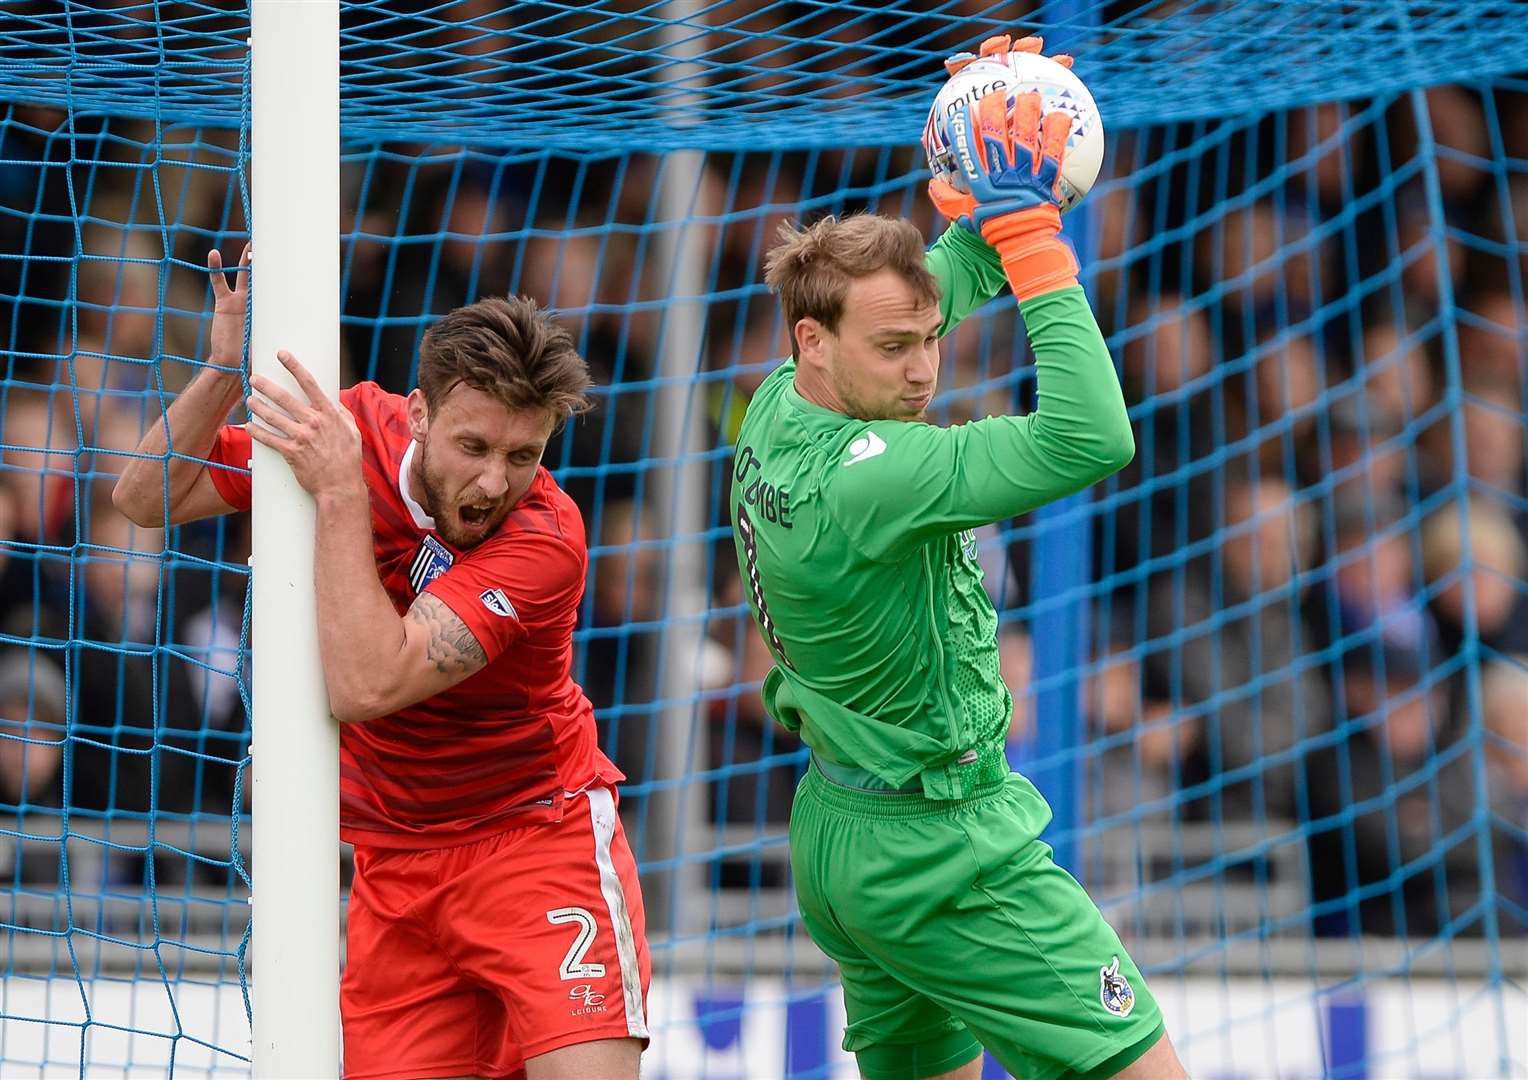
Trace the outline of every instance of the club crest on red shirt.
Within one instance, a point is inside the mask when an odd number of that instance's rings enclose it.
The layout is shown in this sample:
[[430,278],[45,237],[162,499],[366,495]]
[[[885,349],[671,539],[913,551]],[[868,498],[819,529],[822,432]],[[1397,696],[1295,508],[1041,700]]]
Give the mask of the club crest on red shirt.
[[409,580],[415,594],[422,592],[429,583],[449,570],[454,561],[454,555],[431,534],[423,537],[418,551],[410,567]]

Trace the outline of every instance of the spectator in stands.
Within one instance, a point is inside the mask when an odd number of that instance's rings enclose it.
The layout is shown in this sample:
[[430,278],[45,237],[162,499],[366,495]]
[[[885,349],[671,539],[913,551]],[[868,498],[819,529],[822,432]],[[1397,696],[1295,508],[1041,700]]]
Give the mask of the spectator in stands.
[[591,412],[568,423],[549,445],[544,460],[553,471],[570,465],[581,472],[558,481],[575,501],[592,528],[599,503],[627,500],[635,496],[637,472],[620,469],[651,453],[654,393],[650,385],[641,385],[652,373],[651,331],[646,318],[632,318],[613,310],[617,304],[634,302],[639,296],[631,236],[624,234],[597,239],[588,233],[556,233],[527,240],[516,288],[555,307],[577,341],[580,353],[587,357],[595,385]]
[[[71,266],[77,266],[73,212],[79,192],[75,171],[68,164],[76,152],[75,137],[84,137],[95,125],[75,124],[62,109],[44,109],[9,103],[0,136],[0,251],[8,256],[0,261],[0,326],[4,326],[5,365],[0,369],[6,378],[43,383],[53,380],[52,361],[43,358],[57,351],[59,326],[68,320],[60,311],[68,294]],[[101,169],[102,184],[118,183],[125,188],[132,182],[127,170]],[[25,24],[14,20],[15,4],[7,4],[8,30]],[[71,131],[69,139],[54,136],[57,131]],[[16,443],[7,430],[4,442]]]
[[1320,402],[1327,384],[1327,360],[1314,338],[1307,333],[1291,334],[1288,325],[1304,318],[1301,308],[1287,309],[1276,301],[1238,317],[1228,318],[1221,330],[1226,360],[1237,368],[1225,376],[1226,390],[1222,431],[1215,436],[1217,443],[1246,441],[1248,463],[1272,475],[1284,475],[1292,459],[1318,445]]
[[[756,305],[738,334],[726,322],[721,324],[725,332],[711,337],[711,367],[732,372],[729,413],[724,415],[719,401],[715,414],[726,433],[726,441],[731,442],[747,402],[770,371],[790,349],[781,320],[761,305]],[[760,361],[759,357],[770,357],[769,361]]]
[[[1425,99],[1431,136],[1443,150],[1432,159],[1443,201],[1451,217],[1460,216],[1473,206],[1490,180],[1488,166],[1492,153],[1489,131],[1477,91],[1462,86],[1444,85],[1426,90]],[[1407,162],[1419,154],[1421,140],[1415,112],[1407,107],[1397,111],[1392,150],[1394,162]]]
[[1309,168],[1295,172],[1293,179],[1297,186],[1302,179],[1313,188],[1324,218],[1336,217],[1351,205],[1357,181],[1356,167],[1368,150],[1371,125],[1354,122],[1353,116],[1361,110],[1348,103],[1329,102],[1300,109],[1290,115],[1288,157],[1292,161],[1310,160]]
[[[160,732],[159,739],[186,753],[200,792],[193,792],[193,807],[222,815],[230,813],[239,763],[246,754],[251,732],[239,685],[250,686],[249,657],[238,652],[242,633],[247,577],[222,566],[246,567],[250,552],[249,515],[238,515],[223,519],[222,542],[206,552],[210,565],[188,558],[175,569],[173,582],[166,581],[166,594],[174,597],[173,606],[167,605],[166,638],[186,662],[171,661],[184,671],[189,708],[175,713],[191,726],[184,734],[170,727]],[[183,550],[191,530],[183,526],[179,534]],[[247,774],[242,798],[247,802],[250,793]]]
[[[1419,181],[1396,198],[1394,243],[1402,260],[1400,274],[1406,321],[1411,325],[1421,325],[1438,316],[1445,280],[1455,296],[1461,287],[1466,261],[1466,249],[1457,236],[1444,234],[1441,223],[1434,222],[1432,213]],[[1369,257],[1381,257],[1388,248],[1388,241],[1376,245]],[[1446,252],[1446,267],[1440,256]]]
[[[14,534],[17,540],[32,544],[56,542],[69,523],[73,502],[74,453],[78,445],[67,393],[14,388],[0,397],[0,442],[17,449],[6,449],[0,462],[0,472],[7,476],[14,499]],[[23,558],[36,558],[30,553]]]
[[[1494,815],[1492,843],[1497,856],[1496,882],[1499,893],[1522,911],[1528,910],[1528,841],[1523,834],[1528,818],[1528,653],[1490,661],[1481,673],[1481,699],[1486,742],[1487,779],[1490,803]],[[1521,935],[1528,932],[1528,924],[1520,917],[1502,919],[1503,931]]]
[[1188,298],[1174,292],[1163,292],[1150,302],[1138,297],[1132,308],[1123,351],[1125,382],[1141,399],[1157,403],[1170,402],[1186,385],[1207,375],[1213,366],[1215,347],[1211,330],[1203,306],[1192,305]]
[[[598,546],[591,551],[590,566],[591,635],[585,646],[584,669],[578,680],[595,708],[602,748],[634,784],[651,780],[654,764],[648,760],[659,718],[645,708],[657,696],[658,631],[646,627],[661,614],[660,594],[661,552],[651,543],[657,533],[651,513],[640,515],[640,504],[628,499],[608,499],[586,521],[586,528],[598,530]],[[641,798],[622,796],[621,812],[638,818]]]
[[[169,265],[160,261],[165,252],[157,221],[151,229],[124,224],[134,220],[132,199],[119,197],[92,200],[97,222],[85,230],[85,249],[107,257],[79,260],[76,319],[72,341],[66,338],[61,351],[71,355],[70,363],[58,365],[57,380],[70,388],[78,408],[84,440],[95,441],[99,411],[109,406],[111,392],[148,390],[156,370],[148,362],[165,355],[190,356],[182,331],[198,332],[182,311],[200,311],[203,289],[188,297],[169,287],[172,277]],[[172,381],[168,389],[175,391],[190,371],[179,365],[162,365],[162,377]],[[101,441],[96,445],[133,446],[135,442],[116,443]],[[160,305],[161,285],[167,289],[167,302]]]
[[1436,624],[1423,599],[1421,576],[1413,560],[1413,521],[1409,520],[1403,502],[1393,494],[1377,494],[1371,499],[1352,489],[1337,494],[1334,518],[1335,549],[1327,563],[1330,573],[1313,599],[1312,617],[1318,640],[1326,646],[1341,638],[1375,629],[1381,640],[1422,656],[1434,655],[1438,641]]
[[1162,873],[1155,856],[1167,848],[1180,854],[1175,866],[1192,865],[1196,857],[1182,853],[1181,789],[1184,779],[1183,763],[1198,742],[1199,718],[1175,712],[1164,689],[1157,686],[1133,645],[1128,619],[1116,618],[1102,656],[1081,687],[1087,742],[1080,752],[1079,813],[1090,826],[1082,835],[1082,856],[1089,887],[1109,895],[1133,892]]
[[1463,427],[1468,475],[1485,487],[1497,498],[1506,495],[1522,496],[1525,492],[1525,419],[1520,391],[1503,380],[1481,380],[1471,384],[1463,408]]
[[1408,464],[1404,441],[1398,438],[1402,429],[1399,419],[1382,404],[1357,393],[1349,393],[1334,400],[1326,411],[1330,453],[1327,460],[1321,459],[1322,441],[1314,437],[1302,442],[1299,462],[1300,474],[1312,483],[1338,476],[1333,486],[1334,499],[1358,504],[1370,499],[1387,500],[1401,494],[1405,488]]
[[[708,53],[707,62],[722,65],[721,70],[735,72],[728,79],[728,90],[744,94],[786,96],[803,91],[802,67],[820,50],[812,45],[809,31],[800,25],[800,19],[776,4],[743,5],[747,34],[729,32],[718,36],[723,45]],[[741,10],[734,4],[709,5],[703,11],[703,18],[717,26],[729,26],[737,22]]]
[[12,473],[0,469],[0,628],[9,623],[9,611],[27,601],[30,591],[22,561],[17,559],[12,544],[18,537],[18,504],[14,493]]
[[376,246],[364,246],[365,262],[346,304],[348,350],[363,378],[373,379],[391,392],[402,393],[412,386],[418,344],[433,316],[506,290],[514,245],[489,241],[512,227],[508,199],[494,190],[492,172],[478,166],[428,173],[399,212],[404,218],[398,231],[416,242],[399,245],[382,258]]
[[[1346,899],[1344,906],[1318,923],[1318,933],[1434,936],[1447,927],[1464,934],[1469,928],[1453,924],[1479,897],[1478,838],[1468,831],[1443,841],[1469,822],[1477,798],[1469,753],[1448,755],[1449,739],[1444,726],[1444,693],[1427,685],[1422,657],[1408,650],[1389,645],[1380,649],[1358,648],[1349,653],[1343,668],[1343,711],[1351,733],[1343,743],[1320,750],[1310,758],[1310,814],[1316,824],[1311,835],[1313,887],[1317,902]],[[1360,901],[1355,893],[1387,882],[1391,885]]]
[[0,802],[11,808],[32,805],[58,806],[59,780],[65,734],[65,679],[55,663],[42,651],[30,651],[17,647],[0,647]]
[[1481,684],[1482,709],[1485,727],[1490,734],[1487,755],[1495,791],[1496,782],[1519,803],[1519,811],[1514,819],[1520,822],[1528,821],[1528,654],[1518,654],[1491,661],[1482,670]]
[[[160,581],[161,531],[134,527],[112,507],[109,490],[87,491],[87,547],[70,563],[46,563],[39,578],[43,597],[65,596],[65,604],[36,604],[32,610],[12,614],[13,625],[0,628],[15,633],[18,614],[34,624],[22,631],[66,643],[72,704],[71,733],[76,736],[72,785],[66,796],[71,806],[113,811],[146,811],[151,804],[151,774],[158,773],[158,807],[169,810],[191,810],[197,791],[197,759],[185,753],[186,733],[195,733],[200,726],[184,663],[164,650],[149,650],[162,630],[155,601]],[[70,570],[74,573],[72,610],[68,603]]]
[[1225,489],[1223,535],[1219,551],[1193,560],[1184,572],[1164,571],[1153,583],[1148,621],[1151,637],[1164,639],[1165,647],[1146,658],[1151,676],[1167,688],[1176,715],[1201,727],[1201,738],[1185,768],[1187,780],[1217,779],[1233,770],[1253,768],[1251,777],[1217,784],[1199,809],[1214,819],[1260,820],[1297,817],[1301,771],[1299,765],[1302,742],[1328,729],[1331,709],[1328,692],[1309,656],[1311,645],[1301,614],[1301,589],[1294,578],[1295,571],[1308,565],[1315,539],[1312,520],[1284,481],[1266,476],[1233,478]]
[[85,488],[86,505],[82,508],[88,517],[86,540],[90,546],[78,557],[82,589],[77,600],[82,609],[84,621],[96,630],[93,640],[109,643],[151,643],[155,640],[157,616],[156,596],[160,583],[165,540],[163,529],[138,527],[113,509],[108,487]]
[[1092,264],[1093,287],[1099,298],[1096,304],[1101,314],[1117,309],[1123,302],[1122,291],[1128,287],[1129,260],[1124,257],[1146,234],[1148,217],[1142,209],[1132,174],[1141,160],[1141,138],[1137,132],[1111,133],[1110,151],[1106,156],[1101,173],[1088,196],[1089,231],[1095,260]]
[[[1306,312],[1315,307],[1315,281],[1325,280],[1323,248],[1311,237],[1312,220],[1298,202],[1265,200],[1227,211],[1216,211],[1217,220],[1205,222],[1196,236],[1195,258],[1199,279],[1225,287],[1228,307],[1254,325],[1270,325],[1274,310]],[[1227,350],[1234,356],[1244,350]]]
[[89,484],[102,479],[115,480],[130,459],[121,449],[135,446],[149,422],[146,396],[136,400],[103,398],[98,405],[93,426],[87,435],[78,464],[81,482]]
[[1315,406],[1327,388],[1323,359],[1318,353],[1314,338],[1303,335],[1291,336],[1280,342],[1278,331],[1259,346],[1255,372],[1260,419],[1266,425],[1285,419],[1293,419],[1295,439],[1304,439],[1316,427]]
[[[1083,684],[1084,708],[1091,743],[1084,758],[1085,775],[1082,789],[1088,818],[1126,815],[1145,804],[1169,799],[1180,786],[1182,757],[1197,740],[1198,720],[1175,715],[1170,701],[1147,693],[1142,667],[1125,635],[1115,635],[1097,668]],[[1160,817],[1170,818],[1176,810],[1170,806]]]
[[1436,397],[1432,367],[1423,344],[1407,331],[1404,335],[1395,321],[1387,319],[1372,322],[1364,329],[1359,356],[1354,358],[1355,371],[1362,375],[1371,410],[1403,422],[1413,420],[1434,404]]
[[[1448,501],[1423,524],[1422,543],[1424,570],[1430,586],[1458,572],[1468,554],[1471,570],[1469,578],[1479,639],[1485,644],[1503,652],[1528,651],[1528,598],[1522,591],[1524,578],[1528,575],[1528,549],[1507,512],[1499,504],[1476,495],[1463,507],[1458,501]],[[1465,595],[1460,581],[1454,580],[1438,593],[1431,604],[1439,622],[1445,656],[1455,654],[1465,636]],[[1464,512],[1468,510],[1469,548],[1465,549]]]
[[[5,811],[7,827],[35,836],[57,832],[57,809],[62,801],[62,766],[66,737],[65,680],[50,650],[0,647],[0,808]],[[29,883],[46,889],[59,878],[58,845],[54,842],[20,839],[7,855],[4,873],[17,884]],[[34,816],[40,812],[47,820],[39,822]]]
[[[1456,427],[1453,417],[1443,417],[1428,427],[1419,444],[1428,490],[1437,490],[1453,482],[1458,466],[1455,437],[1462,434],[1465,454],[1463,473],[1476,484],[1475,490],[1494,499],[1525,494],[1525,448],[1523,403],[1515,383],[1482,376],[1466,383],[1460,416],[1463,422]],[[1519,520],[1520,531],[1528,527],[1528,522]]]
[[1206,523],[1199,508],[1207,494],[1205,474],[1191,479],[1185,470],[1195,461],[1212,452],[1212,401],[1207,387],[1194,388],[1194,382],[1208,375],[1216,361],[1216,346],[1205,311],[1178,294],[1168,292],[1151,301],[1138,299],[1132,307],[1122,350],[1124,388],[1127,402],[1137,403],[1137,455],[1111,485],[1124,494],[1112,519],[1101,517],[1098,547],[1101,573],[1126,571],[1145,559],[1169,553],[1204,535]]

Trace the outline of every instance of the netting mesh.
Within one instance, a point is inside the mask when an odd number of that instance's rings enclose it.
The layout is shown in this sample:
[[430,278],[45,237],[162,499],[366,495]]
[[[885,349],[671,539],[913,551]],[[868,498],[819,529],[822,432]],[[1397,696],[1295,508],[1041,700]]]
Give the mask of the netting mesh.
[[[634,0],[500,4],[467,0],[356,0],[343,4],[342,56],[344,133],[356,140],[446,140],[477,145],[535,145],[580,153],[641,149],[895,145],[916,129],[943,74],[931,61],[1018,26],[1042,27],[1055,44],[1085,54],[1097,102],[1114,127],[1222,117],[1513,73],[1528,46],[1528,30],[1516,0],[1422,3],[1381,0],[1239,3],[1228,0],[1148,0],[1138,3],[1050,0],[1025,7],[958,0],[853,5],[821,0]],[[29,3],[15,3],[0,51],[0,95],[104,114],[236,126],[242,117],[240,87],[249,25],[246,0]]]
[[[1068,226],[1131,402],[1139,453],[1126,472],[1056,512],[982,529],[979,547],[999,617],[1003,675],[1016,694],[1011,753],[1058,807],[1051,840],[1109,914],[1150,977],[1181,1053],[1195,1075],[1500,1075],[1524,1068],[1521,938],[1528,898],[1528,661],[1524,235],[1528,206],[1527,20],[1515,4],[1045,4],[1023,12],[981,1],[922,5],[352,3],[344,5],[343,377],[410,388],[419,336],[436,316],[488,293],[526,292],[559,309],[596,372],[598,410],[551,446],[547,462],[584,511],[592,556],[574,671],[596,704],[603,742],[629,776],[622,811],[644,872],[655,961],[653,1068],[665,1076],[853,1075],[837,1048],[834,979],[795,925],[783,829],[804,750],[763,715],[757,689],[769,662],[735,581],[724,495],[731,436],[748,395],[788,348],[760,266],[778,222],[867,207],[910,218],[934,236],[915,141],[944,54],[1022,24],[1075,52],[1112,135],[1103,178]],[[243,1071],[249,1043],[239,958],[247,920],[247,523],[240,518],[163,533],[129,527],[109,503],[124,452],[206,357],[206,248],[235,253],[248,235],[245,4],[21,3],[6,10],[0,75],[0,867],[10,880],[0,1052],[4,1075]],[[939,423],[1030,407],[1035,384],[1021,326],[1002,297],[946,340]],[[674,353],[697,318],[704,334],[695,355]]]

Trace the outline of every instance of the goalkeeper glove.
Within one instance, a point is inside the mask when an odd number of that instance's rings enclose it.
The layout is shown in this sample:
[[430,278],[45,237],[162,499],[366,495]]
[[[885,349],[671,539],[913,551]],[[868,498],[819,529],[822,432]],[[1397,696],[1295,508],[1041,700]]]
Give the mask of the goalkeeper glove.
[[[975,126],[994,136],[1011,176],[993,177],[997,164],[981,158],[966,168],[967,155],[955,155],[970,192],[965,194],[943,180],[930,181],[929,192],[934,205],[946,218],[981,234],[999,250],[1019,299],[1075,283],[1076,263],[1069,248],[1059,239],[1059,198],[1057,186],[1068,128],[1059,117],[1038,117],[1038,95],[1032,104],[1015,103],[1015,115],[1022,105],[1025,115],[1001,118],[1002,104],[990,104],[984,120],[979,107]],[[948,57],[943,64],[952,77],[979,59],[1001,59],[1010,53],[1043,54],[1043,38],[1034,35],[1014,41],[1009,35],[997,35],[982,41],[977,54],[962,52]],[[972,137],[973,123],[963,113],[952,117],[951,144],[963,137],[968,148],[985,147],[982,139]],[[1024,184],[1022,165],[1027,161],[1032,177],[1050,176],[1049,195],[1036,202],[1034,190],[1027,197],[1000,189],[1019,186],[1034,189],[1044,186],[1043,181]],[[991,236],[983,228],[998,217],[1014,217],[1006,226],[994,225]],[[1050,58],[1070,70],[1074,58],[1058,53]],[[972,183],[972,172],[982,172],[979,186]],[[1053,212],[1047,213],[1045,204],[1054,204]],[[1027,210],[1028,218],[1016,217]],[[1022,120],[1022,130],[1014,129]]]
[[[1036,36],[1027,36],[1014,43],[1009,35],[997,35],[984,40],[979,47],[979,55],[966,52],[951,55],[943,63],[951,78],[979,58],[999,58],[1013,52],[1041,55],[1043,48],[1043,38]],[[1073,66],[1073,58],[1066,54],[1055,54],[1051,59],[1069,69]]]
[[1060,239],[1060,175],[1072,118],[1060,110],[1042,116],[1040,93],[1019,94],[1010,111],[1005,90],[982,97],[973,107],[962,103],[950,119],[950,140],[956,163],[968,190],[963,193],[938,178],[930,182],[929,195],[941,214],[980,233],[999,253],[1016,299],[1023,300],[1075,284],[1079,265],[1070,248]]

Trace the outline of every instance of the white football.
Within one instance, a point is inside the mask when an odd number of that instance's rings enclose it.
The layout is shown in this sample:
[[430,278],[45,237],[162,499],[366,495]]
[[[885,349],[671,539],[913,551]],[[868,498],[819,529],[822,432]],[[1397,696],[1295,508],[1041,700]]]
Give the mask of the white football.
[[973,106],[983,96],[999,90],[1006,91],[1010,105],[1018,93],[1040,92],[1043,114],[1062,109],[1073,117],[1064,157],[1060,189],[1063,213],[1078,204],[1091,188],[1100,170],[1105,144],[1102,121],[1090,92],[1072,71],[1051,59],[1029,53],[1010,53],[1005,56],[980,58],[949,79],[936,96],[924,129],[923,144],[931,173],[962,190],[966,188],[951,151],[949,125],[960,102]]

